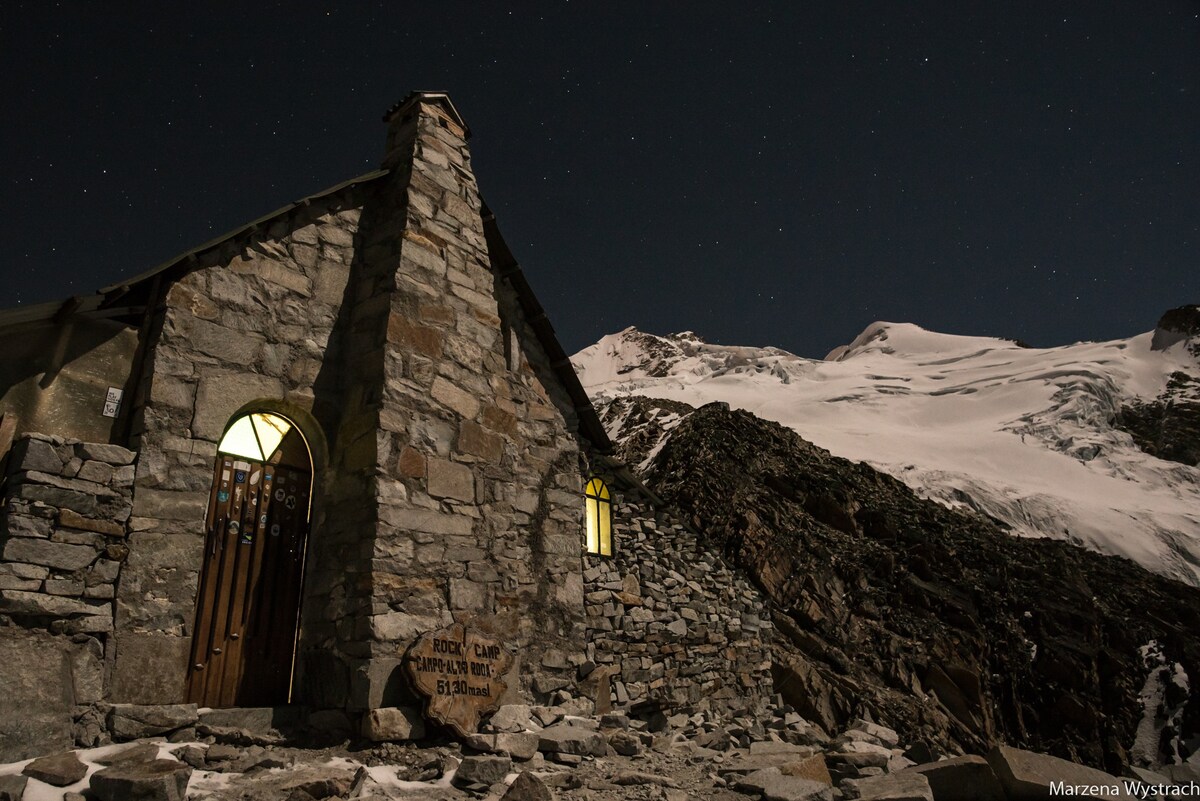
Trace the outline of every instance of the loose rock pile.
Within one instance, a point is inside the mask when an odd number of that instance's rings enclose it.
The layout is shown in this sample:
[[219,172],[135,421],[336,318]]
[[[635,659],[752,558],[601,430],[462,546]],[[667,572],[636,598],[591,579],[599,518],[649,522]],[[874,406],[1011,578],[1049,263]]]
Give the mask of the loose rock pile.
[[923,742],[944,752],[987,753],[996,743],[1009,743],[1117,773],[1191,757],[1200,727],[1200,694],[1166,690],[1150,704],[1141,695],[1159,664],[1147,665],[1142,652],[1149,642],[1158,643],[1162,662],[1178,675],[1200,677],[1200,592],[1148,572],[1127,560],[1103,556],[1062,541],[1013,537],[985,518],[919,498],[902,483],[869,467],[832,456],[779,425],[713,403],[694,411],[674,427],[647,470],[647,484],[705,532],[706,541],[745,570],[770,599],[775,626],[773,683],[799,713],[829,731],[840,731],[860,716],[889,721],[908,743]]
[[[216,801],[287,801],[417,799],[474,799],[480,801],[583,801],[722,799],[726,801],[851,801],[1008,801],[1048,795],[1051,781],[1075,785],[1122,785],[1122,780],[1092,768],[1022,750],[1000,747],[985,754],[935,759],[923,745],[905,747],[895,730],[861,718],[832,738],[778,698],[759,716],[657,710],[647,706],[585,717],[562,707],[502,706],[480,733],[459,744],[444,738],[376,744],[344,743],[334,748],[308,749],[289,746],[257,710],[219,711],[230,723],[240,722],[251,728],[197,724],[196,731],[209,733],[196,742],[174,744],[145,740],[81,752],[69,752],[0,767],[0,801],[55,797],[52,788],[61,788],[63,801],[100,800],[182,801],[186,798]],[[1128,779],[1164,786],[1200,781],[1200,770],[1176,765],[1167,776],[1138,770]]]

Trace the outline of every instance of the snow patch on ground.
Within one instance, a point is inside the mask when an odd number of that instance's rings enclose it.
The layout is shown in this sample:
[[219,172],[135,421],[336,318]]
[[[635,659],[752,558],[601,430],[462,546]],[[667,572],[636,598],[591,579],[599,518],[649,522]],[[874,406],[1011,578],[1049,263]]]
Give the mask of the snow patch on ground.
[[[82,793],[89,785],[92,774],[106,767],[98,762],[137,743],[116,743],[89,749],[75,750],[76,757],[87,767],[87,774],[79,782],[63,787],[57,787],[30,777],[21,801],[62,801],[65,793],[69,792]],[[25,767],[35,760],[28,759],[23,761],[8,763],[0,765],[0,775],[19,775]],[[185,747],[190,743],[170,744],[165,742],[159,743],[159,759],[176,759],[172,751]],[[196,774],[192,774],[194,783]],[[189,791],[193,788],[189,782]],[[206,748],[204,744],[196,744]]]

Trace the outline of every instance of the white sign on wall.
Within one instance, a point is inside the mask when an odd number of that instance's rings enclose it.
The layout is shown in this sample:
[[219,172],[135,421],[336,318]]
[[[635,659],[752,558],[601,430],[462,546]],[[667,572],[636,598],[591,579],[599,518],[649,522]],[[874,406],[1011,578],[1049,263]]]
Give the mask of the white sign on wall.
[[116,418],[123,395],[123,390],[113,387],[108,387],[106,398],[103,408],[102,413],[105,417]]

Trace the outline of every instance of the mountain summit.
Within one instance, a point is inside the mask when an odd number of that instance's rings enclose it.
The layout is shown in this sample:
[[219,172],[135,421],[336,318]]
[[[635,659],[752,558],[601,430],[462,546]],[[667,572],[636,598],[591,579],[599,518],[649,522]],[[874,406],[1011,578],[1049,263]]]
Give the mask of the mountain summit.
[[[903,481],[919,494],[950,507],[978,511],[1018,536],[1046,536],[1075,542],[1102,553],[1126,556],[1159,574],[1200,586],[1200,475],[1190,434],[1194,419],[1179,414],[1200,408],[1200,338],[1193,329],[1198,310],[1195,306],[1168,311],[1155,331],[1125,339],[1034,349],[1010,340],[936,333],[908,323],[876,322],[822,360],[806,359],[779,349],[708,344],[691,332],[659,336],[629,328],[601,339],[572,358],[582,382],[598,405],[623,396],[638,395],[701,406],[716,400],[790,427],[812,443],[851,460],[862,461]],[[637,444],[628,454],[648,463],[679,416],[665,407],[650,430],[643,415],[628,415],[619,404],[610,408],[605,420],[613,439]],[[1163,431],[1176,432],[1164,443]]]

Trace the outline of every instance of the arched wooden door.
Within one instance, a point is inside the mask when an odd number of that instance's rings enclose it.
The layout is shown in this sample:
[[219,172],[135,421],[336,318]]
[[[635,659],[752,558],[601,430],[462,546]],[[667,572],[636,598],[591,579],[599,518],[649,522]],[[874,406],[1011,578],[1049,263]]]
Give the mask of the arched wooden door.
[[206,521],[207,532],[187,682],[187,701],[210,707],[281,705],[290,700],[306,544],[309,526],[313,468],[309,450],[300,431],[291,421],[267,411],[240,416],[230,424],[219,445]]

